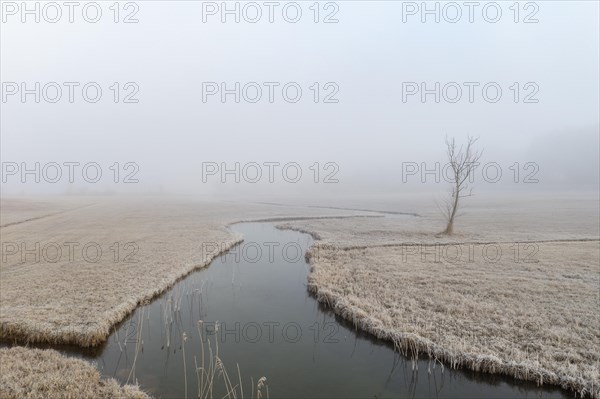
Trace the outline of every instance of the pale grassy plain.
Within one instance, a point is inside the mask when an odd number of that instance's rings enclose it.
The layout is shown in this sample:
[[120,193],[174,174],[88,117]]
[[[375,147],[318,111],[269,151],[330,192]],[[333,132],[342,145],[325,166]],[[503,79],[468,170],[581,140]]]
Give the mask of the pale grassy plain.
[[[600,248],[597,198],[544,196],[535,198],[510,199],[477,197],[457,224],[457,234],[451,237],[437,235],[444,227],[431,198],[392,202],[323,203],[328,206],[420,213],[420,217],[388,216],[332,219],[328,217],[366,214],[347,210],[256,205],[222,204],[156,200],[112,201],[104,199],[72,200],[66,205],[52,201],[38,201],[28,210],[28,202],[12,200],[2,202],[1,224],[2,242],[58,242],[98,242],[106,253],[97,264],[80,259],[55,263],[24,261],[14,254],[0,264],[0,339],[17,339],[21,342],[72,343],[83,346],[94,346],[106,339],[112,325],[121,320],[140,303],[149,300],[195,268],[205,267],[218,252],[203,250],[203,243],[217,243],[223,249],[239,240],[226,229],[228,223],[244,220],[277,219],[282,226],[310,232],[321,240],[313,250],[309,289],[339,314],[381,338],[393,340],[405,352],[419,351],[454,367],[464,367],[557,385],[599,397],[599,373]],[[457,263],[422,261],[419,255],[403,256],[415,246],[455,243],[474,248],[474,262]],[[115,243],[135,242],[139,247],[136,263],[114,262],[109,247]],[[538,263],[516,263],[511,245],[515,242],[531,242],[539,248],[534,257]],[[505,255],[496,263],[486,262],[478,248],[498,241]],[[287,221],[291,217],[314,218],[324,216],[329,218]]]
[[[258,205],[221,204],[182,200],[146,199],[114,200],[102,198],[96,200],[86,199],[79,202],[69,201],[70,211],[55,200],[48,200],[47,204],[49,211],[47,215],[40,211],[40,200],[35,201],[31,207],[33,218],[26,211],[31,202],[15,199],[3,200],[0,225],[9,224],[0,228],[3,246],[0,267],[0,339],[85,346],[97,346],[108,337],[111,327],[120,321],[139,304],[149,300],[168,288],[178,279],[195,269],[207,266],[214,257],[242,239],[229,231],[227,225],[235,221],[272,218],[285,219],[293,216],[312,217],[323,215],[347,215],[353,212],[301,208],[289,208]],[[31,250],[39,242],[38,260],[33,253],[23,256],[20,248],[15,255],[13,246],[9,249],[8,243],[22,245]],[[62,248],[62,254],[57,258],[55,248],[50,246],[45,256],[41,249],[49,243],[55,243]],[[93,243],[86,260],[81,250],[89,243]],[[66,243],[76,243],[72,259]],[[103,251],[97,262],[91,262],[97,258],[95,244]],[[128,258],[136,247],[124,247],[128,243],[135,243],[138,252]],[[120,251],[115,259],[115,247]],[[18,214],[23,223],[12,215]]]
[[[350,215],[354,212],[259,205],[222,204],[183,200],[147,199],[112,200],[108,198],[3,199],[1,203],[0,224],[2,255],[0,266],[0,339],[24,344],[33,343],[68,344],[83,346],[95,346],[107,339],[113,325],[122,320],[140,304],[150,300],[193,270],[207,266],[214,257],[239,241],[241,237],[232,234],[226,225],[243,220],[266,219],[286,220],[292,217],[306,217]],[[0,397],[14,398],[29,397],[73,398],[88,397],[142,398],[147,397],[134,386],[119,387],[114,380],[101,380],[94,366],[83,361],[70,359],[52,350],[42,350],[20,347],[0,350],[1,378]],[[98,244],[102,251],[98,261],[95,250],[91,248],[86,261],[81,249],[88,243]],[[41,249],[22,257],[20,248],[15,255],[13,243],[32,250],[38,242]],[[57,258],[53,248],[44,255],[42,247],[55,242],[64,252]],[[133,251],[126,243],[135,243],[138,249],[129,262],[124,259]],[[72,258],[66,243],[76,243]],[[119,247],[119,255],[115,257],[115,242]]]
[[69,399],[92,398],[115,399],[150,399],[148,395],[141,391],[137,386],[130,385],[120,386],[115,379],[102,379],[97,369],[91,364],[79,359],[65,357],[55,350],[44,350],[21,347],[0,348],[0,397],[4,399]]
[[[478,371],[507,374],[516,378],[561,386],[583,395],[600,397],[600,254],[598,200],[578,197],[559,198],[553,201],[544,198],[503,201],[496,198],[474,203],[458,224],[458,234],[449,237],[438,234],[445,226],[434,207],[421,200],[420,217],[404,217],[295,221],[279,226],[309,232],[320,240],[310,253],[311,267],[309,290],[341,316],[377,336],[394,342],[401,351],[414,356],[416,352],[436,359],[452,367],[464,367]],[[495,261],[497,248],[502,255]]]

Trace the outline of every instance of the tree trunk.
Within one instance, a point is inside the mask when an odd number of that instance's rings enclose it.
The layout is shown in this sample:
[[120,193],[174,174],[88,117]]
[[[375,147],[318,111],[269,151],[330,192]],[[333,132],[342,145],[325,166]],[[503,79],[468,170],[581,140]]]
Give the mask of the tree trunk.
[[447,225],[446,230],[445,228],[444,234],[451,235],[453,234],[453,221],[450,221]]
[[[455,216],[458,208],[460,195],[460,187],[458,183],[457,184],[455,190],[455,195],[452,212],[448,220],[447,226],[445,232],[444,230],[444,234],[451,235],[453,234],[453,225]],[[459,176],[455,176],[455,179],[458,181]]]

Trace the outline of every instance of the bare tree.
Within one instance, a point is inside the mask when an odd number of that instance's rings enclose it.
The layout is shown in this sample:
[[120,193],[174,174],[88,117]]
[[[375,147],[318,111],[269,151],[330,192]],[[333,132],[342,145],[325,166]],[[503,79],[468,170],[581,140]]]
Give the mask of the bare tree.
[[466,147],[461,146],[457,149],[456,143],[454,138],[450,139],[446,138],[447,153],[449,165],[452,173],[453,182],[453,187],[448,197],[444,200],[443,205],[439,207],[445,217],[447,224],[444,234],[453,234],[454,228],[454,221],[458,211],[461,198],[472,196],[472,187],[469,186],[469,178],[472,174],[483,152],[474,150],[474,145],[478,139],[468,136]]

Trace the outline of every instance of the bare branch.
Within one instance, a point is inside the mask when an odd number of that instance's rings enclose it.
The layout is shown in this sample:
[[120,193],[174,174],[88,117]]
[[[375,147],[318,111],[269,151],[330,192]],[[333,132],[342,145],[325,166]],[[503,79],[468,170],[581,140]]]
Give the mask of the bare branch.
[[474,169],[478,164],[483,152],[475,150],[475,145],[478,140],[477,137],[467,136],[467,143],[461,146],[457,149],[455,138],[450,139],[446,136],[446,151],[449,163],[453,173],[453,187],[443,204],[445,209],[435,202],[447,221],[446,234],[452,234],[453,230],[454,220],[458,215],[459,199],[473,196],[473,188],[469,186],[469,179],[473,174]]

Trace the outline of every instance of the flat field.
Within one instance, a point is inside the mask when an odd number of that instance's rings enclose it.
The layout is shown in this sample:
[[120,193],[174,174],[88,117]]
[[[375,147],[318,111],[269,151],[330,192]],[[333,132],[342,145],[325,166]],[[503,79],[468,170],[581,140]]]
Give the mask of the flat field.
[[[4,200],[2,204],[2,229],[2,258],[0,264],[0,338],[25,342],[95,346],[104,341],[109,334],[111,326],[119,322],[139,304],[152,298],[195,269],[207,266],[214,257],[240,240],[226,228],[229,223],[243,220],[273,218],[282,219],[295,216],[314,217],[325,213],[320,209],[271,207],[266,205],[243,205],[178,201],[142,200],[116,201],[102,199],[98,201],[85,200],[80,203],[70,202],[70,209],[63,204],[48,200],[46,212],[39,210],[42,206],[39,201],[31,204],[21,200]],[[330,210],[325,212],[328,216],[353,213]]]
[[[326,201],[305,206],[200,202],[191,200],[86,198],[82,199],[3,199],[1,211],[2,258],[0,264],[0,338],[5,341],[94,346],[104,341],[113,327],[136,307],[160,293],[193,270],[208,265],[213,258],[243,238],[233,235],[226,227],[236,221],[277,220],[280,227],[310,232],[318,240],[310,253],[312,268],[307,288],[319,299],[358,327],[393,342],[407,355],[427,355],[450,367],[461,367],[559,386],[600,398],[600,220],[597,195],[536,196],[532,197],[480,197],[468,204],[456,224],[456,235],[442,236],[443,222],[431,198],[410,198],[397,201],[358,200]],[[21,369],[39,373],[62,356],[55,352],[21,348],[0,351],[3,366],[22,358]],[[3,385],[13,392],[30,387],[24,377],[3,371]],[[121,387],[131,395],[138,395],[133,387]],[[45,389],[46,377],[36,386]],[[41,368],[32,367],[32,358]]]
[[[282,224],[280,228],[291,228],[311,233],[320,239],[310,252],[312,269],[309,279],[309,290],[343,317],[379,337],[393,341],[403,351],[413,355],[418,352],[439,360],[450,366],[508,375],[521,379],[556,385],[595,397],[600,397],[600,255],[598,198],[566,197],[552,201],[544,197],[520,201],[491,199],[475,203],[460,220],[457,234],[450,236],[441,235],[443,221],[434,208],[421,205],[420,217],[392,216],[379,218],[295,221]],[[383,204],[378,209],[399,210],[397,205]]]

